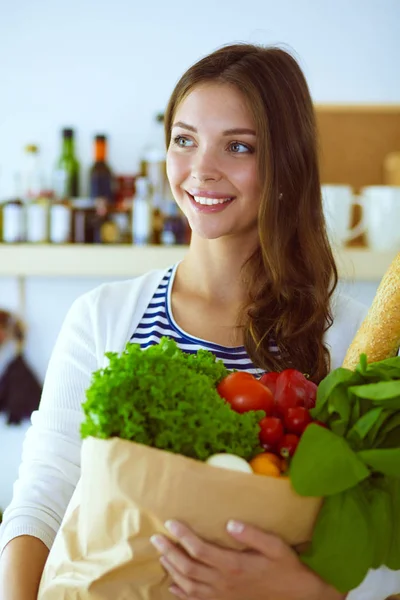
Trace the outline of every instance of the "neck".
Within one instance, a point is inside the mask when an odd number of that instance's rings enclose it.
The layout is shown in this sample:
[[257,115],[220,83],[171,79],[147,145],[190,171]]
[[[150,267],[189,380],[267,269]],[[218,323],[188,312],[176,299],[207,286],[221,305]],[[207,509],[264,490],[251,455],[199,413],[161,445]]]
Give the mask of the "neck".
[[246,240],[239,240],[235,237],[212,240],[203,239],[193,234],[189,251],[179,267],[177,273],[180,285],[190,292],[201,296],[205,301],[225,303],[229,302],[230,306],[243,304],[247,299],[247,290],[242,277],[242,267],[257,247],[253,237]]
[[74,143],[73,139],[69,138],[65,139],[64,138],[63,147],[63,155],[66,156],[73,156],[74,154]]

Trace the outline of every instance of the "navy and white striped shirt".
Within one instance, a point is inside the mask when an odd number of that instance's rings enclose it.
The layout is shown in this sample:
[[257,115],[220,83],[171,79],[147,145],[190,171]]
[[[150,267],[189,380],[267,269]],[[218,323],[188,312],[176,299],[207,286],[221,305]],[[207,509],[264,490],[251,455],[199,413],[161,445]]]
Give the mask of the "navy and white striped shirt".
[[[171,307],[171,292],[177,265],[169,269],[163,278],[130,340],[133,343],[137,343],[144,349],[152,345],[158,344],[162,336],[173,339],[181,350],[187,353],[194,354],[200,349],[210,350],[228,369],[248,372],[257,376],[261,375],[264,371],[255,367],[243,346],[235,347],[225,347],[190,335],[180,328],[173,318]],[[279,354],[279,350],[275,345],[270,345],[270,351]]]

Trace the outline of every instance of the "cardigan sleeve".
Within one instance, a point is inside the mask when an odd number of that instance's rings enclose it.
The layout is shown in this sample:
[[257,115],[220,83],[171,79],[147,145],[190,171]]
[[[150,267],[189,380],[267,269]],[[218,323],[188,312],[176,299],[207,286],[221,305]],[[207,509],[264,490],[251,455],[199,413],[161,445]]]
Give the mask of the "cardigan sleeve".
[[351,591],[346,598],[346,600],[385,600],[391,596],[400,592],[400,571],[394,571],[390,570],[386,567],[382,567],[375,570],[370,570],[360,586]]
[[81,441],[79,428],[83,418],[81,405],[85,398],[85,391],[90,385],[92,373],[105,365],[104,351],[121,351],[129,338],[129,332],[136,327],[156,288],[167,270],[153,270],[141,277],[119,282],[106,283],[77,298],[69,310],[62,326],[51,356],[46,375],[39,409],[32,416],[32,422],[24,441],[19,476],[14,486],[12,501],[5,511],[0,529],[0,554],[8,542],[21,535],[28,535],[40,538],[50,550],[80,476],[80,463]]
[[25,437],[18,479],[14,485],[12,501],[5,511],[0,531],[0,554],[8,542],[21,535],[29,535],[39,538],[50,549],[69,502],[80,476],[80,459],[81,441],[79,429],[83,414],[80,406],[85,397],[85,390],[89,386],[92,372],[97,369],[96,346],[96,335],[93,316],[93,306],[96,301],[96,294],[90,293],[78,298],[72,305],[63,323],[51,356],[46,375],[39,409],[32,414],[31,425]]

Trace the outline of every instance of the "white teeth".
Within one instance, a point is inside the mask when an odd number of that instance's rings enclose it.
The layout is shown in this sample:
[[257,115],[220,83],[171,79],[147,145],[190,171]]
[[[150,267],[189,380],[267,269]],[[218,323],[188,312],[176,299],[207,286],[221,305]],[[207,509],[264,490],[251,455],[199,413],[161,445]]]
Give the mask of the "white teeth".
[[204,205],[213,205],[222,204],[230,200],[231,200],[231,198],[221,199],[215,199],[209,198],[192,196],[197,203]]

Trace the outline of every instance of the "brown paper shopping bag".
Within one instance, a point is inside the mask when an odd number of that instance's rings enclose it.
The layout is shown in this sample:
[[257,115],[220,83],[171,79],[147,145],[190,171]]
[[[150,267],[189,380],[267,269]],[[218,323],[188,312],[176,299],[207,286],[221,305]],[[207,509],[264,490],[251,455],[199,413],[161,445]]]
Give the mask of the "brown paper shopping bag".
[[108,440],[89,438],[83,442],[81,479],[69,506],[45,567],[38,596],[38,600],[171,600],[175,597],[167,591],[171,582],[159,563],[158,555],[148,539],[155,533],[168,534],[163,525],[168,518],[186,522],[200,536],[219,545],[234,548],[240,546],[225,532],[227,521],[232,518],[252,524],[270,532],[278,534],[290,544],[296,545],[309,540],[321,503],[321,499],[300,497],[292,489],[289,480],[226,470],[175,454],[115,438]]

